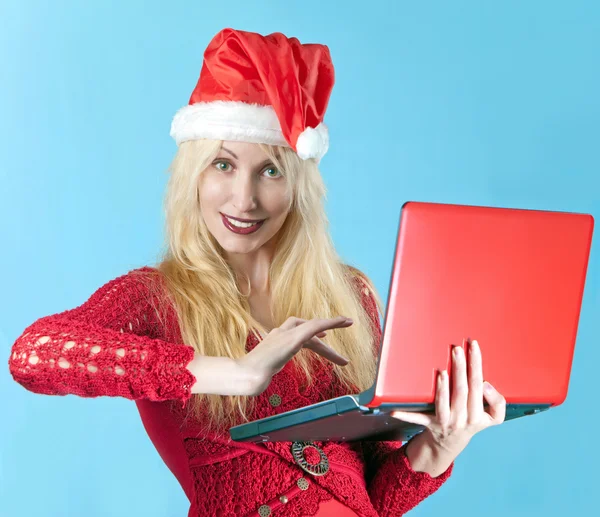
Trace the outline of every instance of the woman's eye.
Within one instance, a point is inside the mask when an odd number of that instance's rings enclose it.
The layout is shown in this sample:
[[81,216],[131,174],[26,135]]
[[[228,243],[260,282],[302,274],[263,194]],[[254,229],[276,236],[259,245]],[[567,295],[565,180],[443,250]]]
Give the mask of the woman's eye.
[[263,171],[266,176],[268,177],[275,178],[281,176],[281,174],[277,168],[273,167],[269,167]]
[[220,171],[225,172],[229,172],[231,169],[231,164],[225,161],[219,161],[214,164],[216,168]]

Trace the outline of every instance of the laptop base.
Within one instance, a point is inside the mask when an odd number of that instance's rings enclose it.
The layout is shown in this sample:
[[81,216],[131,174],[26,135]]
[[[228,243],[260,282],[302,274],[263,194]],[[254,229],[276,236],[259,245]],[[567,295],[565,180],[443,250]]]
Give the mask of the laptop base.
[[[389,415],[393,410],[424,412],[433,412],[433,404],[385,404],[377,408],[368,408],[359,403],[358,396],[347,395],[237,426],[230,428],[231,440],[258,443],[268,441],[272,442],[303,441],[351,441],[358,440],[381,441],[407,441],[415,435],[423,431],[424,427],[399,420]],[[508,404],[505,421],[541,412],[549,408],[551,404]]]

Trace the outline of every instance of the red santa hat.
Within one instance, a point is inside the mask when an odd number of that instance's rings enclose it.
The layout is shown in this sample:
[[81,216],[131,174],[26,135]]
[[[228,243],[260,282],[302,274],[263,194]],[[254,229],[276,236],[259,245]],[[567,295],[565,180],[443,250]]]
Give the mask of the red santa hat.
[[170,133],[178,145],[186,140],[201,139],[233,140],[291,147],[303,159],[313,158],[318,162],[327,151],[329,143],[328,130],[323,120],[334,82],[334,70],[328,47],[320,44],[302,44],[295,38],[289,38],[278,32],[266,36],[228,28],[216,34],[205,51],[199,79],[187,105],[178,110],[173,119]]

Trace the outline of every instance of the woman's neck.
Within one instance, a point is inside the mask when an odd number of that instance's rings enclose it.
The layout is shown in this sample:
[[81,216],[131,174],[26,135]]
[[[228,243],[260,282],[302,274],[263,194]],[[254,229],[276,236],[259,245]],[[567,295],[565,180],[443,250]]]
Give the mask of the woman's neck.
[[269,294],[269,274],[272,257],[272,253],[263,247],[254,252],[245,254],[235,253],[227,253],[225,257],[236,275],[239,284],[242,290],[246,292],[248,280],[250,283],[251,289],[251,293],[261,296],[265,296]]

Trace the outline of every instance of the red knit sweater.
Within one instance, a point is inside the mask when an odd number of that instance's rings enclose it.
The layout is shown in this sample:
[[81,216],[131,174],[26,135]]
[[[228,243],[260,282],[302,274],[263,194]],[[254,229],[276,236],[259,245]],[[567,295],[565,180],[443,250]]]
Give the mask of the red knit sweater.
[[[194,357],[194,350],[182,342],[176,315],[171,307],[165,325],[160,323],[151,304],[149,291],[131,271],[101,286],[82,306],[56,314],[40,318],[24,330],[12,347],[8,366],[14,379],[28,390],[39,394],[61,395],[74,394],[82,397],[119,396],[134,400],[148,435],[166,464],[179,481],[191,504],[188,516],[251,516],[263,515],[300,517],[318,515],[320,502],[338,501],[361,517],[400,516],[437,490],[450,475],[453,466],[436,478],[412,469],[400,442],[315,442],[327,455],[331,468],[324,476],[313,476],[303,471],[294,461],[289,442],[255,444],[232,442],[227,432],[200,440],[200,422],[187,418],[185,411],[196,378],[186,367]],[[291,361],[273,379],[266,391],[258,397],[254,418],[266,417],[343,394],[335,386],[330,364],[315,372],[316,382],[307,388],[300,386]],[[368,289],[361,284],[362,299],[371,316],[378,343],[382,333],[375,303]],[[257,340],[251,332],[247,341],[247,351],[256,346]],[[144,267],[137,270],[147,274],[156,274],[156,269]],[[309,447],[306,451],[307,460],[312,463],[310,452],[317,452]]]

